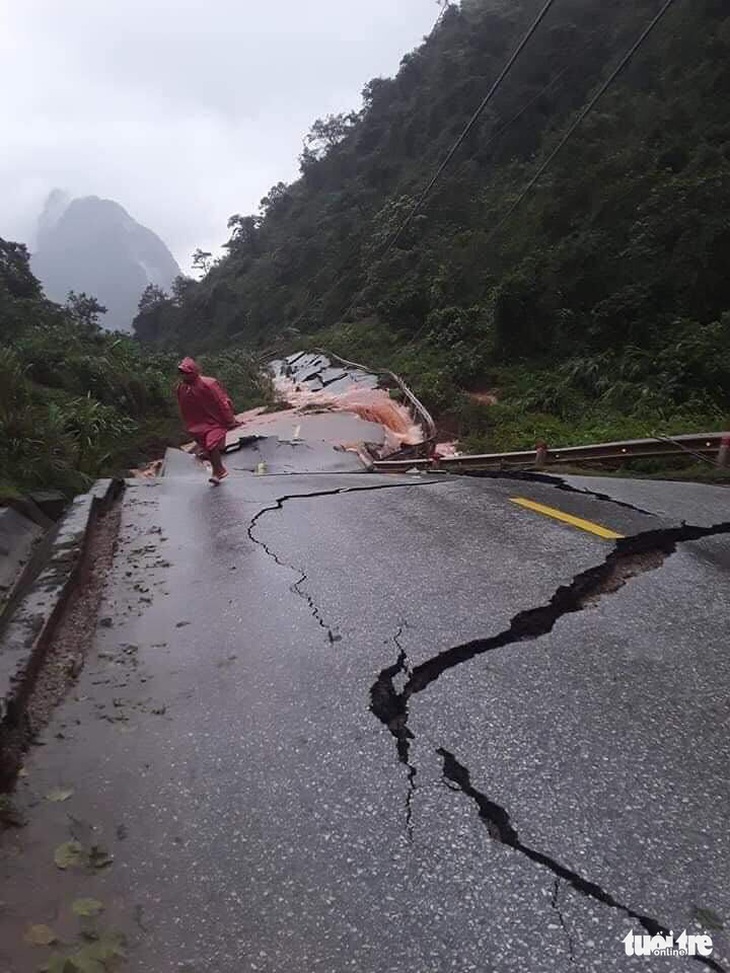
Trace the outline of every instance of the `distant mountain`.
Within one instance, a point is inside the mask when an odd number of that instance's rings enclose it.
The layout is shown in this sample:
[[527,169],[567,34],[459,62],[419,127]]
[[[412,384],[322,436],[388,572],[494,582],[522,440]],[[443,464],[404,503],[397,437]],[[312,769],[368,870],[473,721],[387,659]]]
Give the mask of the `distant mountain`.
[[157,235],[137,222],[116,202],[93,196],[71,199],[58,189],[49,195],[39,220],[36,252],[32,258],[32,269],[41,281],[48,297],[62,303],[70,290],[95,296],[109,311],[101,321],[106,328],[130,331],[141,294],[148,284],[155,284],[166,290],[181,272],[172,254]]

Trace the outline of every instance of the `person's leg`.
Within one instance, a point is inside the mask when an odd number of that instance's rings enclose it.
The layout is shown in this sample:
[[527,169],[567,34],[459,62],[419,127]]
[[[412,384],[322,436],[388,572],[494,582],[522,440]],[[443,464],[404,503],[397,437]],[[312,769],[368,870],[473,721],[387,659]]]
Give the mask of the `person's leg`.
[[223,464],[220,447],[208,450],[209,457],[212,467],[213,475],[219,477],[223,475],[227,472]]

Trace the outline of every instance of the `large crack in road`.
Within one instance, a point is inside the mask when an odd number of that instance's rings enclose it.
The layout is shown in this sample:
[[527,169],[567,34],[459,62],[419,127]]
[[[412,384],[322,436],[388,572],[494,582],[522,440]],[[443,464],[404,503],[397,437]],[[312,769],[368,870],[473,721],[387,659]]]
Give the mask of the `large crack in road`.
[[301,587],[308,577],[305,571],[293,564],[284,561],[262,540],[256,537],[254,533],[257,524],[262,517],[270,513],[281,511],[286,502],[319,498],[351,493],[369,492],[392,489],[407,489],[438,485],[443,481],[435,480],[421,483],[380,483],[368,486],[341,487],[299,494],[288,494],[278,498],[273,504],[262,508],[251,520],[247,529],[248,536],[253,543],[263,548],[265,552],[280,567],[299,573],[300,577],[289,587],[291,591],[306,602],[312,615],[327,635],[330,645],[342,640],[325,621],[313,598]]
[[568,614],[582,611],[602,598],[619,590],[632,578],[657,569],[676,551],[679,543],[730,533],[730,522],[707,527],[688,525],[645,532],[619,540],[603,562],[576,575],[569,584],[559,587],[546,604],[522,611],[513,617],[508,628],[494,636],[472,640],[452,646],[413,668],[402,692],[395,691],[388,669],[382,670],[371,689],[371,700],[378,700],[372,708],[374,713],[390,730],[397,739],[408,732],[408,704],[411,697],[421,692],[450,670],[481,655],[508,645],[538,639],[551,631],[559,619]]
[[[550,856],[526,845],[521,841],[506,809],[491,800],[472,785],[469,771],[447,750],[439,747],[436,752],[443,759],[443,774],[445,781],[451,782],[455,788],[470,798],[477,805],[479,816],[484,823],[491,839],[496,842],[505,845],[553,873],[558,880],[563,880],[582,895],[623,913],[636,921],[652,936],[661,935],[667,937],[671,931],[654,918],[639,912],[619,901],[599,885],[588,880]],[[724,968],[710,958],[695,956],[694,958],[713,970],[723,973]],[[552,905],[557,909],[557,886],[556,884]],[[561,912],[559,913],[563,929],[565,925]]]
[[[412,669],[408,665],[405,651],[398,641],[399,654],[395,664],[382,670],[370,689],[370,709],[395,737],[398,760],[408,768],[408,829],[412,837],[411,806],[416,769],[410,758],[410,749],[415,736],[409,726],[409,701],[450,670],[482,654],[511,644],[538,639],[551,631],[559,619],[568,614],[581,611],[621,589],[630,579],[661,567],[682,543],[730,533],[730,522],[707,527],[689,525],[646,532],[619,540],[604,562],[577,575],[570,584],[558,588],[547,604],[520,612],[512,619],[509,627],[493,637],[473,640],[451,647]],[[669,935],[669,930],[661,922],[618,901],[607,891],[546,854],[522,844],[506,810],[473,787],[468,769],[443,747],[437,747],[436,754],[442,759],[444,780],[473,800],[492,840],[505,845],[543,867],[583,895],[636,919],[650,935]],[[723,973],[724,968],[712,959],[696,956],[706,967]],[[408,676],[402,691],[397,690],[394,679],[403,672]],[[564,920],[557,906],[558,888],[556,884],[552,905],[559,914],[562,926],[568,935]],[[572,963],[574,949],[568,936]]]
[[[393,638],[398,654],[394,664],[382,670],[370,689],[370,710],[395,738],[397,758],[407,769],[408,787],[405,804],[407,838],[413,840],[412,804],[416,788],[417,768],[410,758],[411,746],[415,736],[409,726],[409,701],[450,670],[483,654],[516,643],[537,640],[552,631],[559,619],[569,614],[582,611],[621,589],[631,579],[659,568],[677,551],[679,544],[730,533],[730,521],[706,527],[691,525],[647,531],[619,540],[603,562],[576,575],[570,583],[559,587],[546,604],[519,612],[512,619],[508,628],[492,637],[472,640],[450,647],[412,669],[400,640],[405,626],[400,626]],[[571,965],[575,960],[573,944],[558,902],[560,882],[564,882],[584,896],[635,919],[649,935],[669,936],[669,929],[657,919],[636,910],[618,900],[606,890],[545,853],[524,844],[513,825],[508,811],[473,786],[469,771],[445,748],[439,747],[434,751],[441,758],[443,779],[449,787],[462,793],[474,802],[492,840],[508,847],[555,875],[552,905],[566,934]],[[292,591],[307,601],[313,614],[332,642],[338,639],[324,620],[312,597],[300,588],[308,576],[301,569],[281,560],[267,544],[254,535],[255,526],[264,514],[281,510],[285,502],[348,493],[428,485],[399,483],[357,487],[347,487],[279,497],[274,504],[259,511],[249,523],[248,536],[280,566],[300,573],[300,577],[291,587]],[[557,484],[551,479],[554,486],[625,506],[609,497],[575,489],[564,483]],[[710,958],[695,956],[695,960],[718,973],[724,973],[724,967]],[[394,681],[401,675],[407,677],[403,688],[398,690]]]
[[580,488],[567,483],[560,475],[543,473],[532,471],[489,471],[473,472],[465,471],[461,474],[480,479],[504,479],[543,484],[558,490],[594,499],[636,512],[645,516],[656,518],[657,514],[625,501],[619,500],[611,495],[586,488]]

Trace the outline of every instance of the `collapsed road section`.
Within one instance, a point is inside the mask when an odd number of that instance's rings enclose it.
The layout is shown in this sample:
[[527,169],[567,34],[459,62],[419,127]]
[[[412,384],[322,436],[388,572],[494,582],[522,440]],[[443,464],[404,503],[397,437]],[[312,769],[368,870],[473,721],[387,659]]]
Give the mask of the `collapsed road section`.
[[317,441],[358,454],[367,467],[376,459],[417,457],[430,454],[435,438],[435,426],[429,413],[402,380],[391,372],[375,373],[363,366],[345,361],[329,354],[301,352],[270,363],[275,385],[284,407],[275,411],[256,409],[238,416],[241,426],[229,435],[227,450],[234,451],[241,445],[250,445],[259,437],[278,437],[281,441],[301,443]]

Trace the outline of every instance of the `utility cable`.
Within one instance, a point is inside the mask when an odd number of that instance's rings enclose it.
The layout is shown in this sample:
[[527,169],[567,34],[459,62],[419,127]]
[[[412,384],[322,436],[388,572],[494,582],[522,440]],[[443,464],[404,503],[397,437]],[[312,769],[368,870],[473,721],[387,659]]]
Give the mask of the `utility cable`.
[[423,204],[449,163],[501,86],[505,78],[553,5],[556,0],[547,0],[533,23],[521,40],[490,89],[445,157],[388,244],[382,255],[384,257],[395,244]]
[[[574,66],[573,64],[568,64],[550,81],[545,85],[522,106],[517,113],[497,128],[480,147],[482,152],[497,140],[513,125],[542,97],[552,91]],[[341,319],[350,312],[363,292],[362,287],[356,295],[339,315]],[[391,248],[390,242],[387,247],[376,259],[381,260],[385,257]],[[338,285],[334,284],[325,294],[323,299],[335,290]],[[355,255],[353,250],[344,262],[343,268],[349,263],[350,257]],[[591,46],[590,42],[578,50],[582,53]],[[397,189],[393,195],[398,195]],[[409,339],[410,344],[413,339]]]
[[[501,219],[497,222],[485,239],[485,245],[493,239],[530,192],[550,165],[594,107],[625,68],[669,10],[675,0],[665,0],[661,8],[626,53],[594,96],[581,111],[557,145],[540,166],[535,174]],[[472,355],[478,355],[489,339],[473,348]],[[405,347],[409,346],[423,331],[423,326]]]
[[561,140],[545,160],[522,192],[492,229],[486,239],[485,244],[493,238],[526,197],[581,124],[590,113],[601,98],[627,65],[673,4],[674,0],[665,0],[662,7],[637,40],[627,52],[596,94],[578,115]]
[[[473,114],[407,215],[385,247],[378,259],[382,260],[388,254],[421,207],[454,156],[486,108],[492,100],[525,47],[535,33],[556,0],[547,0],[534,21],[513,52],[497,78]],[[521,117],[536,100],[552,88],[569,69],[569,65],[536,95],[512,118],[497,130],[490,138],[486,144],[490,144]],[[291,327],[296,327],[317,301],[323,302],[340,286],[337,280],[322,296],[309,302],[296,318]],[[359,296],[359,293],[339,316],[344,317],[349,313]],[[345,267],[360,248],[356,247],[345,262]],[[445,7],[436,23],[437,27],[445,13]]]
[[[384,250],[376,258],[381,261],[387,256],[401,234],[425,200],[429,192],[473,126],[513,64],[520,52],[539,25],[540,21],[548,11],[550,4],[547,4],[518,47],[483,101],[468,123],[430,183],[395,234],[387,243]],[[513,116],[493,132],[481,148],[485,149],[495,141],[518,120],[532,105],[556,86],[574,65],[569,64],[562,70],[536,94]],[[339,315],[343,319],[351,310],[363,292],[362,288]],[[325,298],[338,287],[336,283],[326,292]],[[580,49],[581,52],[590,46],[589,42]],[[414,340],[410,339],[406,348]]]

